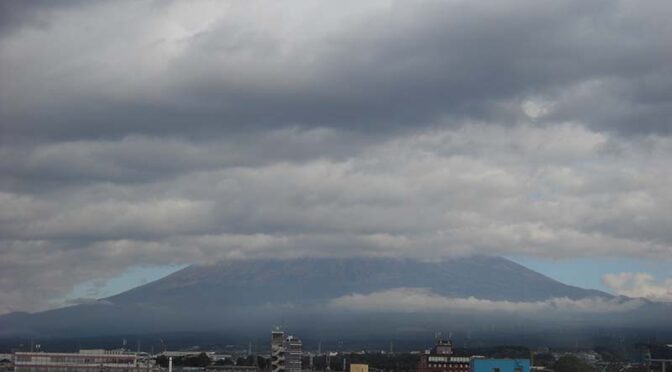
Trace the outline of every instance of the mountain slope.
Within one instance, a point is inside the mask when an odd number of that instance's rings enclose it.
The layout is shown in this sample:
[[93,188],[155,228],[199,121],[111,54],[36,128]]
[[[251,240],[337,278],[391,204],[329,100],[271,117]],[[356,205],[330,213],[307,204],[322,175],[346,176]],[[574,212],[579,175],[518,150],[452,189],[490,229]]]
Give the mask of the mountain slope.
[[367,293],[401,287],[413,287],[428,288],[440,295],[451,297],[473,297],[492,300],[535,301],[558,297],[576,299],[590,297],[609,297],[607,293],[565,285],[504,258],[479,256],[439,262],[424,262],[378,258],[355,258],[339,259],[333,258],[289,260],[231,261],[209,266],[191,266],[164,278],[106,299],[117,304],[153,303],[170,304],[186,301],[206,301],[224,306],[229,305],[295,302],[301,303],[319,301],[354,293]]

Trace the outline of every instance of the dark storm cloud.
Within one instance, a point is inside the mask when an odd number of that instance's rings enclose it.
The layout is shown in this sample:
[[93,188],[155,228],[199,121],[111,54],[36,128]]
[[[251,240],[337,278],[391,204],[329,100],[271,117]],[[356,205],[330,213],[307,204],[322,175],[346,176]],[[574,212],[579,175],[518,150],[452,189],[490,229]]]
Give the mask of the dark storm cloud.
[[512,0],[496,2],[450,1],[338,3],[300,2],[289,5],[224,2],[3,2],[0,23],[0,287],[7,295],[0,311],[43,308],[81,281],[110,278],[133,265],[183,264],[240,258],[355,255],[437,257],[475,253],[534,255],[540,257],[610,256],[667,259],[672,256],[670,173],[672,96],[670,2],[590,1],[541,2]]
[[[53,41],[69,43],[73,51],[34,53],[32,61],[11,57],[12,47],[4,48],[9,60],[3,70],[12,92],[2,113],[5,135],[89,138],[143,134],[209,135],[298,125],[307,127],[326,126],[379,132],[430,124],[443,117],[504,120],[513,114],[501,106],[537,95],[559,102],[548,116],[565,121],[580,121],[595,129],[634,133],[668,133],[671,101],[660,98],[670,94],[670,28],[662,15],[670,12],[668,3],[651,1],[640,5],[612,1],[543,3],[519,1],[502,3],[420,3],[410,7],[398,4],[341,18],[332,30],[323,31],[300,19],[289,31],[282,12],[275,23],[259,28],[259,16],[249,9],[234,10],[232,15],[211,20],[209,26],[179,35],[155,34],[133,24],[129,30],[81,25],[94,31],[89,35],[73,35],[71,39]],[[110,27],[134,22],[130,14],[111,19]],[[583,94],[581,102],[562,95],[573,88]],[[51,38],[24,36],[39,45]],[[157,64],[143,65],[139,53]],[[70,55],[83,45],[84,57]],[[108,37],[110,46],[98,45],[101,37]],[[56,23],[68,21],[67,13]],[[35,71],[45,65],[47,71]]]

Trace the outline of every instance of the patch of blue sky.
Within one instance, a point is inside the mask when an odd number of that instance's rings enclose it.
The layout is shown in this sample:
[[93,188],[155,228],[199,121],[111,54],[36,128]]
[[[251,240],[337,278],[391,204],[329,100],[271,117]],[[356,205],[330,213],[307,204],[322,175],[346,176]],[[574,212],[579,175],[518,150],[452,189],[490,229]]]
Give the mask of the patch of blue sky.
[[639,272],[648,273],[658,280],[663,280],[670,276],[670,261],[664,262],[626,258],[579,258],[558,260],[554,259],[545,259],[523,256],[509,256],[508,258],[531,269],[563,283],[584,288],[595,289],[610,292],[608,288],[603,285],[602,278],[605,274],[610,274],[624,272]]
[[75,300],[84,298],[89,299],[99,299],[108,297],[159,279],[171,274],[185,267],[187,265],[163,265],[161,266],[135,266],[128,269],[119,275],[113,278],[92,280],[78,284],[73,289],[63,300],[64,305]]

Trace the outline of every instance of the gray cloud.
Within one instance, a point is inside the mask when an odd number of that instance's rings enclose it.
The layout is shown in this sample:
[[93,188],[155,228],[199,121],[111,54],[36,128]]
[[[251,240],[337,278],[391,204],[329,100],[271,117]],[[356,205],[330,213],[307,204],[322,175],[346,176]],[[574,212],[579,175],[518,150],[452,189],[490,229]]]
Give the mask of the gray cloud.
[[[15,32],[2,48],[3,122],[12,121],[5,133],[22,136],[91,137],[124,135],[128,133],[209,135],[288,125],[346,127],[362,130],[385,131],[431,123],[440,117],[505,119],[521,113],[507,104],[540,95],[554,103],[548,115],[563,120],[579,120],[592,127],[626,132],[669,133],[669,93],[669,27],[661,16],[670,10],[667,2],[648,2],[635,7],[627,2],[565,2],[551,5],[528,1],[512,1],[495,4],[481,4],[421,2],[413,6],[372,2],[366,7],[344,4],[333,10],[304,4],[296,9],[229,5],[218,7],[211,4],[165,6],[158,9],[151,3],[101,4],[84,9],[89,13],[106,12],[105,23],[94,17],[84,18],[80,9],[54,13],[49,31],[27,28]],[[138,22],[139,14],[153,14]],[[83,26],[91,32],[78,32]]]
[[670,34],[668,2],[571,1],[552,4],[514,0],[496,3],[438,2],[297,3],[292,7],[211,2],[177,3],[131,2],[3,3],[13,16],[0,18],[0,289],[5,293],[0,311],[43,309],[82,281],[113,277],[129,266],[265,257],[374,255],[427,258],[471,254],[523,254],[541,257],[643,257],[660,260],[672,257],[671,215],[672,181],[668,163],[672,155]]
[[602,279],[603,284],[615,293],[625,296],[634,297],[645,298],[656,301],[672,301],[672,278],[668,278],[658,283],[652,275],[645,273],[636,273],[622,272],[620,273],[604,275]]

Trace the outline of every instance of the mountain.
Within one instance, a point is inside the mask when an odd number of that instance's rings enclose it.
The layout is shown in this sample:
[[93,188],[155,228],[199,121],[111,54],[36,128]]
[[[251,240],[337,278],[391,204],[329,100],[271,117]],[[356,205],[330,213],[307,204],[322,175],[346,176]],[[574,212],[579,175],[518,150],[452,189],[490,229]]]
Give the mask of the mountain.
[[106,299],[117,304],[133,304],[144,303],[177,305],[186,301],[207,301],[222,306],[288,302],[299,303],[321,301],[354,293],[368,293],[402,287],[427,288],[438,294],[453,297],[472,297],[495,300],[534,301],[557,297],[576,299],[590,297],[610,297],[605,292],[583,289],[563,284],[504,258],[477,256],[436,262],[421,262],[408,259],[368,258],[318,258],[287,260],[230,261],[208,266],[190,266],[166,277]]
[[670,306],[646,301],[615,297],[603,292],[565,285],[504,258],[475,256],[448,260],[423,261],[382,258],[313,258],[307,259],[230,261],[209,265],[191,266],[158,280],[96,302],[31,314],[8,314],[0,317],[0,336],[7,337],[20,335],[45,336],[154,333],[172,331],[221,331],[231,335],[265,334],[273,325],[281,324],[306,336],[333,337],[372,337],[431,333],[438,328],[454,331],[517,334],[534,332],[544,335],[551,330],[555,332],[593,328],[670,329]]

